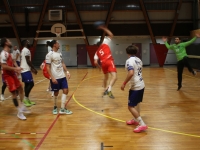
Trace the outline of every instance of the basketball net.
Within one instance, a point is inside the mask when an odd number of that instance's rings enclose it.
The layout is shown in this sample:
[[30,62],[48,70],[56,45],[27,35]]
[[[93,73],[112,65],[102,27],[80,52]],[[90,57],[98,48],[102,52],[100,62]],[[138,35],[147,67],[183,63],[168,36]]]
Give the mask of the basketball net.
[[60,36],[61,33],[57,32],[58,33],[55,33],[57,37],[61,37]]

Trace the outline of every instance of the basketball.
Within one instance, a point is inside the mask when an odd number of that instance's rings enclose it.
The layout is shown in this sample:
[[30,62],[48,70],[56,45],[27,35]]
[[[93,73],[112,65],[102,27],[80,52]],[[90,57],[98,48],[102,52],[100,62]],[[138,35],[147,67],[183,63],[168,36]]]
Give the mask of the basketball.
[[106,24],[102,21],[97,21],[95,22],[94,22],[93,26],[95,27],[93,28],[98,28],[98,27]]

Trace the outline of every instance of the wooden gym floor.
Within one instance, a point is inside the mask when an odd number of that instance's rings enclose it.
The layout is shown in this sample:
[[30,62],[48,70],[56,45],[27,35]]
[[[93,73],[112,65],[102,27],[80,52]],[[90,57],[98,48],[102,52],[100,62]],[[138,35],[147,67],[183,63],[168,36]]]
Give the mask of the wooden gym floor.
[[[125,78],[126,73],[124,68],[118,68],[118,79],[112,90],[116,99],[111,99],[108,97],[101,98],[103,90],[101,86],[102,84],[103,74],[96,69],[91,68],[85,69],[68,68],[71,74],[71,78],[68,83],[69,89],[67,108],[73,111],[73,115],[53,115],[52,111],[54,103],[50,93],[46,91],[48,84],[48,80],[43,77],[40,70],[38,75],[34,75],[35,85],[30,94],[30,99],[36,102],[36,105],[31,107],[32,114],[26,114],[27,120],[23,122],[16,117],[17,112],[13,105],[10,94],[6,88],[5,94],[6,100],[0,103],[0,150],[30,150],[34,149],[49,150],[136,150],[200,150],[200,75],[193,77],[185,68],[183,78],[183,86],[180,91],[176,91],[177,87],[177,75],[175,66],[169,66],[171,67],[157,68],[144,67],[143,71],[143,75],[146,86],[143,101],[141,105],[141,116],[149,128],[146,132],[138,133],[133,132],[134,126],[125,124],[125,120],[133,118],[127,108],[128,85],[124,91],[120,91],[120,87]],[[60,107],[60,93],[58,103]]]

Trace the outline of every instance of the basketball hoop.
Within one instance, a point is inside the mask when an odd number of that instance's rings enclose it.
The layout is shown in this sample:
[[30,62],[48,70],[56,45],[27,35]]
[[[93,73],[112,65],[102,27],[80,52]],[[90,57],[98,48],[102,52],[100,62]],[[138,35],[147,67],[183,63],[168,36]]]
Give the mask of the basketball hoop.
[[43,32],[50,32],[56,35],[56,37],[48,37],[34,38],[35,40],[39,40],[54,39],[87,39],[85,38],[87,37],[83,36],[78,37],[80,36],[72,37],[61,37],[61,33],[62,34],[66,32],[83,32],[83,29],[71,30],[66,30],[66,28],[63,24],[59,23],[54,24],[51,28],[51,30],[39,30],[35,31],[38,33]]
[[56,37],[60,37],[60,34],[62,33],[59,32],[54,33],[56,34]]

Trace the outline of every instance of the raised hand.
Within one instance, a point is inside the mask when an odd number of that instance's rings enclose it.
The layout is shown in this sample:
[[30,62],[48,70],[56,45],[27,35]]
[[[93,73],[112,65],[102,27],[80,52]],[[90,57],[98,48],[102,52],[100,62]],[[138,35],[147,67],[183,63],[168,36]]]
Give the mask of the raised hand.
[[200,33],[196,33],[196,37],[200,38]]
[[167,40],[167,38],[163,36],[162,38],[163,42],[166,42]]

